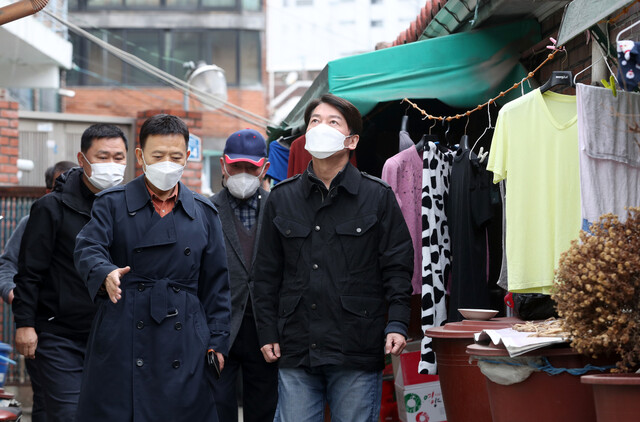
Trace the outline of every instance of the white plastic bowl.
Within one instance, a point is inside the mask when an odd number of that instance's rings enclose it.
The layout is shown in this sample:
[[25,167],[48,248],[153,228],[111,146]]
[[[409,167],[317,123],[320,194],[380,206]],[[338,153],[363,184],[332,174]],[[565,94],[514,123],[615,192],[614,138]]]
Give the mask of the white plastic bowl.
[[497,310],[479,309],[475,309],[463,308],[458,310],[466,319],[477,320],[488,320],[492,318],[500,312]]

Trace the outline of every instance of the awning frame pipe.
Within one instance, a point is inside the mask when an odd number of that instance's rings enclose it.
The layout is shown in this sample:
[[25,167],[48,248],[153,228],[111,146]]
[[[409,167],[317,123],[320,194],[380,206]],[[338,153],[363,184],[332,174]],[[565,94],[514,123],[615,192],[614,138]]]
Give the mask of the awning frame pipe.
[[0,26],[24,17],[32,15],[43,9],[47,4],[49,0],[19,0],[19,1],[0,8]]

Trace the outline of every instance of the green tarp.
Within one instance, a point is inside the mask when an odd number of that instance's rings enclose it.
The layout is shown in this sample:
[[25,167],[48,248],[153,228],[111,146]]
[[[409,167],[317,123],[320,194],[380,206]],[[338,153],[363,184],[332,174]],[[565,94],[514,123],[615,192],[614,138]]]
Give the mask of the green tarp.
[[519,61],[521,52],[540,41],[539,24],[534,20],[526,20],[499,26],[421,41],[331,61],[327,65],[295,107],[278,128],[268,128],[271,139],[294,128],[303,127],[303,111],[310,100],[328,92],[343,97],[356,105],[363,116],[373,109],[380,102],[400,100],[406,97],[413,99],[437,99],[452,107],[472,108],[507,89],[526,75],[526,71]]

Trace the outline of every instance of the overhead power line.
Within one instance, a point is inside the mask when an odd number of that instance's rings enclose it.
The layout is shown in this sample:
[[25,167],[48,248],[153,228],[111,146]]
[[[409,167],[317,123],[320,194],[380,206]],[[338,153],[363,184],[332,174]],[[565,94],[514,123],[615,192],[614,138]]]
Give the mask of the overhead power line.
[[266,118],[227,101],[224,101],[191,84],[164,71],[127,52],[120,49],[97,37],[85,30],[54,13],[45,10],[41,11],[66,26],[72,31],[77,34],[88,39],[109,52],[123,61],[161,80],[171,86],[182,91],[193,92],[201,103],[209,106],[216,107],[223,106],[218,110],[225,114],[245,121],[259,127],[265,127],[269,120]]

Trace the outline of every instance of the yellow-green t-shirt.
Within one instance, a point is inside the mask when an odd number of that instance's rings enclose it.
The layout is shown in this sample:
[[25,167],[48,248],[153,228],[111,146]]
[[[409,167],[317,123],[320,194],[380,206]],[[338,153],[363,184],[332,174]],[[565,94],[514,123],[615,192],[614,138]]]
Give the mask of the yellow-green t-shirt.
[[561,253],[569,248],[571,240],[577,238],[581,227],[581,215],[576,97],[549,92],[543,94],[537,89],[505,105],[499,113],[492,142],[487,168],[494,173],[494,184],[506,178],[506,253],[509,291],[523,293],[549,293]]

